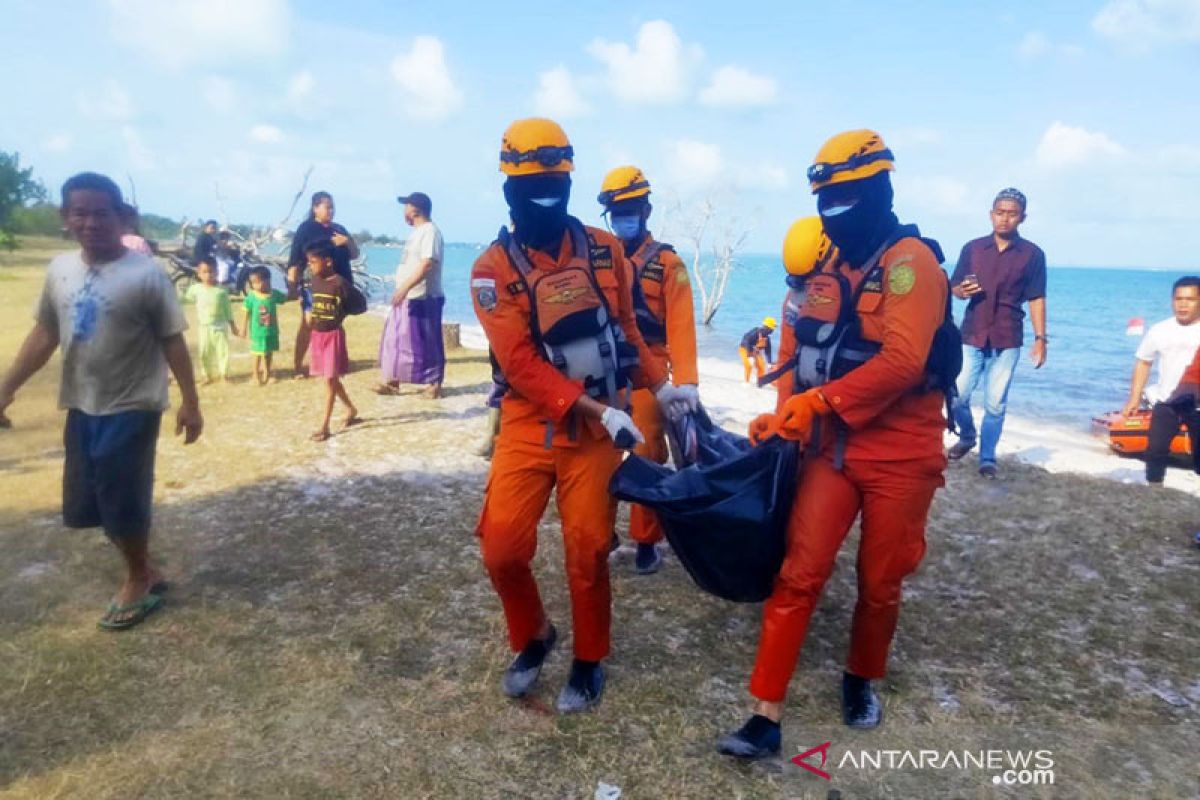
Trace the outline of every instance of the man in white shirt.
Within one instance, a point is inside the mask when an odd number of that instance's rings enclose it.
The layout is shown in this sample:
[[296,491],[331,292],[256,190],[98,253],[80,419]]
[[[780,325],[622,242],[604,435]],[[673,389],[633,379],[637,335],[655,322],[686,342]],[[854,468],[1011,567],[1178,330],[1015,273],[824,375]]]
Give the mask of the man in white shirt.
[[176,415],[176,434],[185,434],[185,445],[199,438],[203,425],[188,349],[183,334],[186,324],[170,280],[153,259],[127,249],[123,243],[124,217],[120,188],[107,176],[88,172],[73,176],[62,186],[62,219],[81,249],[56,256],[48,267],[33,326],[8,373],[0,380],[0,427],[12,426],[5,413],[23,384],[46,364],[57,349],[62,355],[59,407],[67,411],[64,434],[63,521],[68,528],[101,527],[125,560],[126,576],[99,624],[105,630],[124,630],[137,625],[162,605],[167,584],[149,557],[156,446],[162,412],[168,408],[167,368],[174,374],[182,400]]
[[405,246],[404,257],[396,272],[396,286],[380,346],[380,364],[383,380],[374,390],[380,394],[399,394],[400,383],[426,385],[425,395],[431,398],[440,398],[445,366],[445,357],[442,336],[442,316],[445,300],[442,289],[443,242],[441,233],[431,219],[431,200],[425,193],[416,192],[396,198],[404,207],[405,221],[414,229]]
[[[1188,276],[1176,281],[1173,287],[1173,317],[1155,324],[1147,333],[1138,347],[1129,396],[1122,413],[1128,417],[1142,406],[1143,392],[1152,409],[1148,448],[1146,454],[1146,479],[1151,485],[1162,485],[1171,444],[1182,420],[1200,436],[1200,417],[1193,403],[1172,403],[1168,401],[1200,346],[1200,277]],[[1147,387],[1154,361],[1158,362],[1158,381]]]

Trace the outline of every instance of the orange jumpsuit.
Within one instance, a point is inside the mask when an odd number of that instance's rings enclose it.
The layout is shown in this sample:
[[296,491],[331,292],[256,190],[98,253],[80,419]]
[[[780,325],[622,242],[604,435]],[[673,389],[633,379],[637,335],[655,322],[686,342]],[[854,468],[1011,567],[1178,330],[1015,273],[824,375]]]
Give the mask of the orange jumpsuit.
[[[765,604],[758,653],[750,684],[751,694],[762,701],[783,701],[815,606],[834,567],[836,555],[855,519],[862,514],[862,532],[857,561],[858,598],[854,613],[846,670],[867,679],[883,677],[899,613],[902,579],[916,569],[925,552],[924,527],[935,490],[943,484],[944,397],[938,391],[923,391],[927,355],[944,313],[948,288],[945,276],[931,251],[916,238],[905,238],[884,252],[882,290],[862,293],[856,306],[864,338],[882,343],[881,352],[853,371],[821,388],[833,412],[821,422],[821,441],[810,446],[801,470],[789,524],[786,557],[771,596]],[[791,291],[785,304],[779,363],[789,361],[797,349],[793,327],[803,296]],[[846,428],[843,469],[834,468],[835,428]],[[778,409],[793,395],[792,373],[779,379]],[[856,286],[864,276],[843,263],[838,268]]]
[[[648,308],[666,328],[666,342],[649,345],[651,352],[668,365],[674,385],[698,384],[698,377],[693,295],[686,267],[677,254],[669,250],[662,250],[651,264],[643,264],[644,255],[654,243],[652,237],[648,236],[630,258]],[[647,440],[635,448],[634,453],[661,464],[666,462],[669,454],[665,438],[664,422],[654,394],[646,389],[634,391],[632,419]],[[662,540],[663,532],[656,514],[635,503],[631,506],[630,537],[639,544],[652,544]]]
[[[538,525],[552,490],[557,486],[557,504],[561,522],[572,611],[575,658],[598,662],[609,653],[611,600],[607,555],[615,514],[615,501],[608,493],[608,481],[623,457],[597,420],[577,418],[570,410],[583,391],[581,384],[564,376],[543,356],[532,336],[530,300],[523,281],[501,244],[494,243],[475,261],[470,278],[475,311],[510,388],[501,405],[501,423],[478,526],[484,564],[502,602],[512,650],[521,651],[539,632],[546,617],[530,565],[536,550]],[[588,227],[593,242],[593,274],[628,341],[637,347],[640,365],[633,375],[634,387],[654,386],[666,379],[665,367],[649,352],[636,327],[631,296],[631,272],[619,241],[606,232]],[[556,259],[541,251],[527,250],[528,258],[538,270],[557,271],[572,262],[574,252],[569,230]]]
[[744,335],[739,346],[739,352],[744,368],[744,381],[749,383],[752,367],[756,378],[762,378],[766,371],[767,365],[762,353],[766,352],[768,360],[770,356],[770,330],[762,327],[751,330]]

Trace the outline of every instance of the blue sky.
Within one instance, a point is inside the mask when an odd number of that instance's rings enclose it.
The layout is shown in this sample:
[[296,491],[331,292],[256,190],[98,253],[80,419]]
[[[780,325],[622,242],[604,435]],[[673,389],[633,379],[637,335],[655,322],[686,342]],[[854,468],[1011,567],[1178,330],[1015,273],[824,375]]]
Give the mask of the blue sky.
[[1094,0],[1090,2],[736,3],[684,2],[577,4],[310,2],[306,0],[82,0],[70,4],[8,2],[0,42],[7,103],[0,121],[0,149],[17,150],[51,188],[73,172],[92,168],[135,183],[142,208],[171,216],[219,217],[218,190],[230,221],[273,222],[283,214],[308,164],[316,166],[310,189],[329,189],[338,201],[338,219],[353,230],[399,233],[404,229],[394,195],[416,189],[429,193],[448,241],[488,241],[506,217],[495,160],[501,132],[512,119],[542,112],[561,121],[577,149],[573,213],[596,222],[595,193],[606,169],[628,161],[642,166],[654,185],[658,223],[677,230],[696,202],[710,197],[724,222],[750,231],[748,249],[774,253],[790,220],[815,212],[803,173],[824,138],[845,128],[874,127],[897,153],[897,210],[954,254],[966,239],[988,232],[987,209],[996,190],[1016,184],[1031,198],[1025,234],[1046,248],[1051,264],[1200,268],[1192,241],[1200,220],[1200,106],[1200,0]]

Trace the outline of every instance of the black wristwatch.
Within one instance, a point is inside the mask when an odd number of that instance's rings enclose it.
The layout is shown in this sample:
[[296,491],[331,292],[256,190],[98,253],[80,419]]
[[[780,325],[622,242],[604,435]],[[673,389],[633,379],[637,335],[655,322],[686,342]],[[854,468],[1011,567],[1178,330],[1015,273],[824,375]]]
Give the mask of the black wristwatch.
[[1035,341],[1041,341],[1044,343],[1048,343],[1048,337],[1044,335],[1035,335]]

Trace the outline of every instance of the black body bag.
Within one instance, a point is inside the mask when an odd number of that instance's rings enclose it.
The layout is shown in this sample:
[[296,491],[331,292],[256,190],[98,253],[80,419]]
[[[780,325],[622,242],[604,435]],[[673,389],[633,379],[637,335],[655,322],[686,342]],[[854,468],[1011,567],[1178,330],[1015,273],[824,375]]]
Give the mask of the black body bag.
[[632,454],[614,473],[609,490],[618,499],[641,504],[656,512],[672,549],[696,584],[704,591],[734,602],[763,602],[770,594],[785,555],[787,520],[796,485],[799,456],[798,444],[775,437],[754,448],[746,438],[721,430],[702,409],[672,424],[670,436],[677,463],[685,462],[677,471]]

